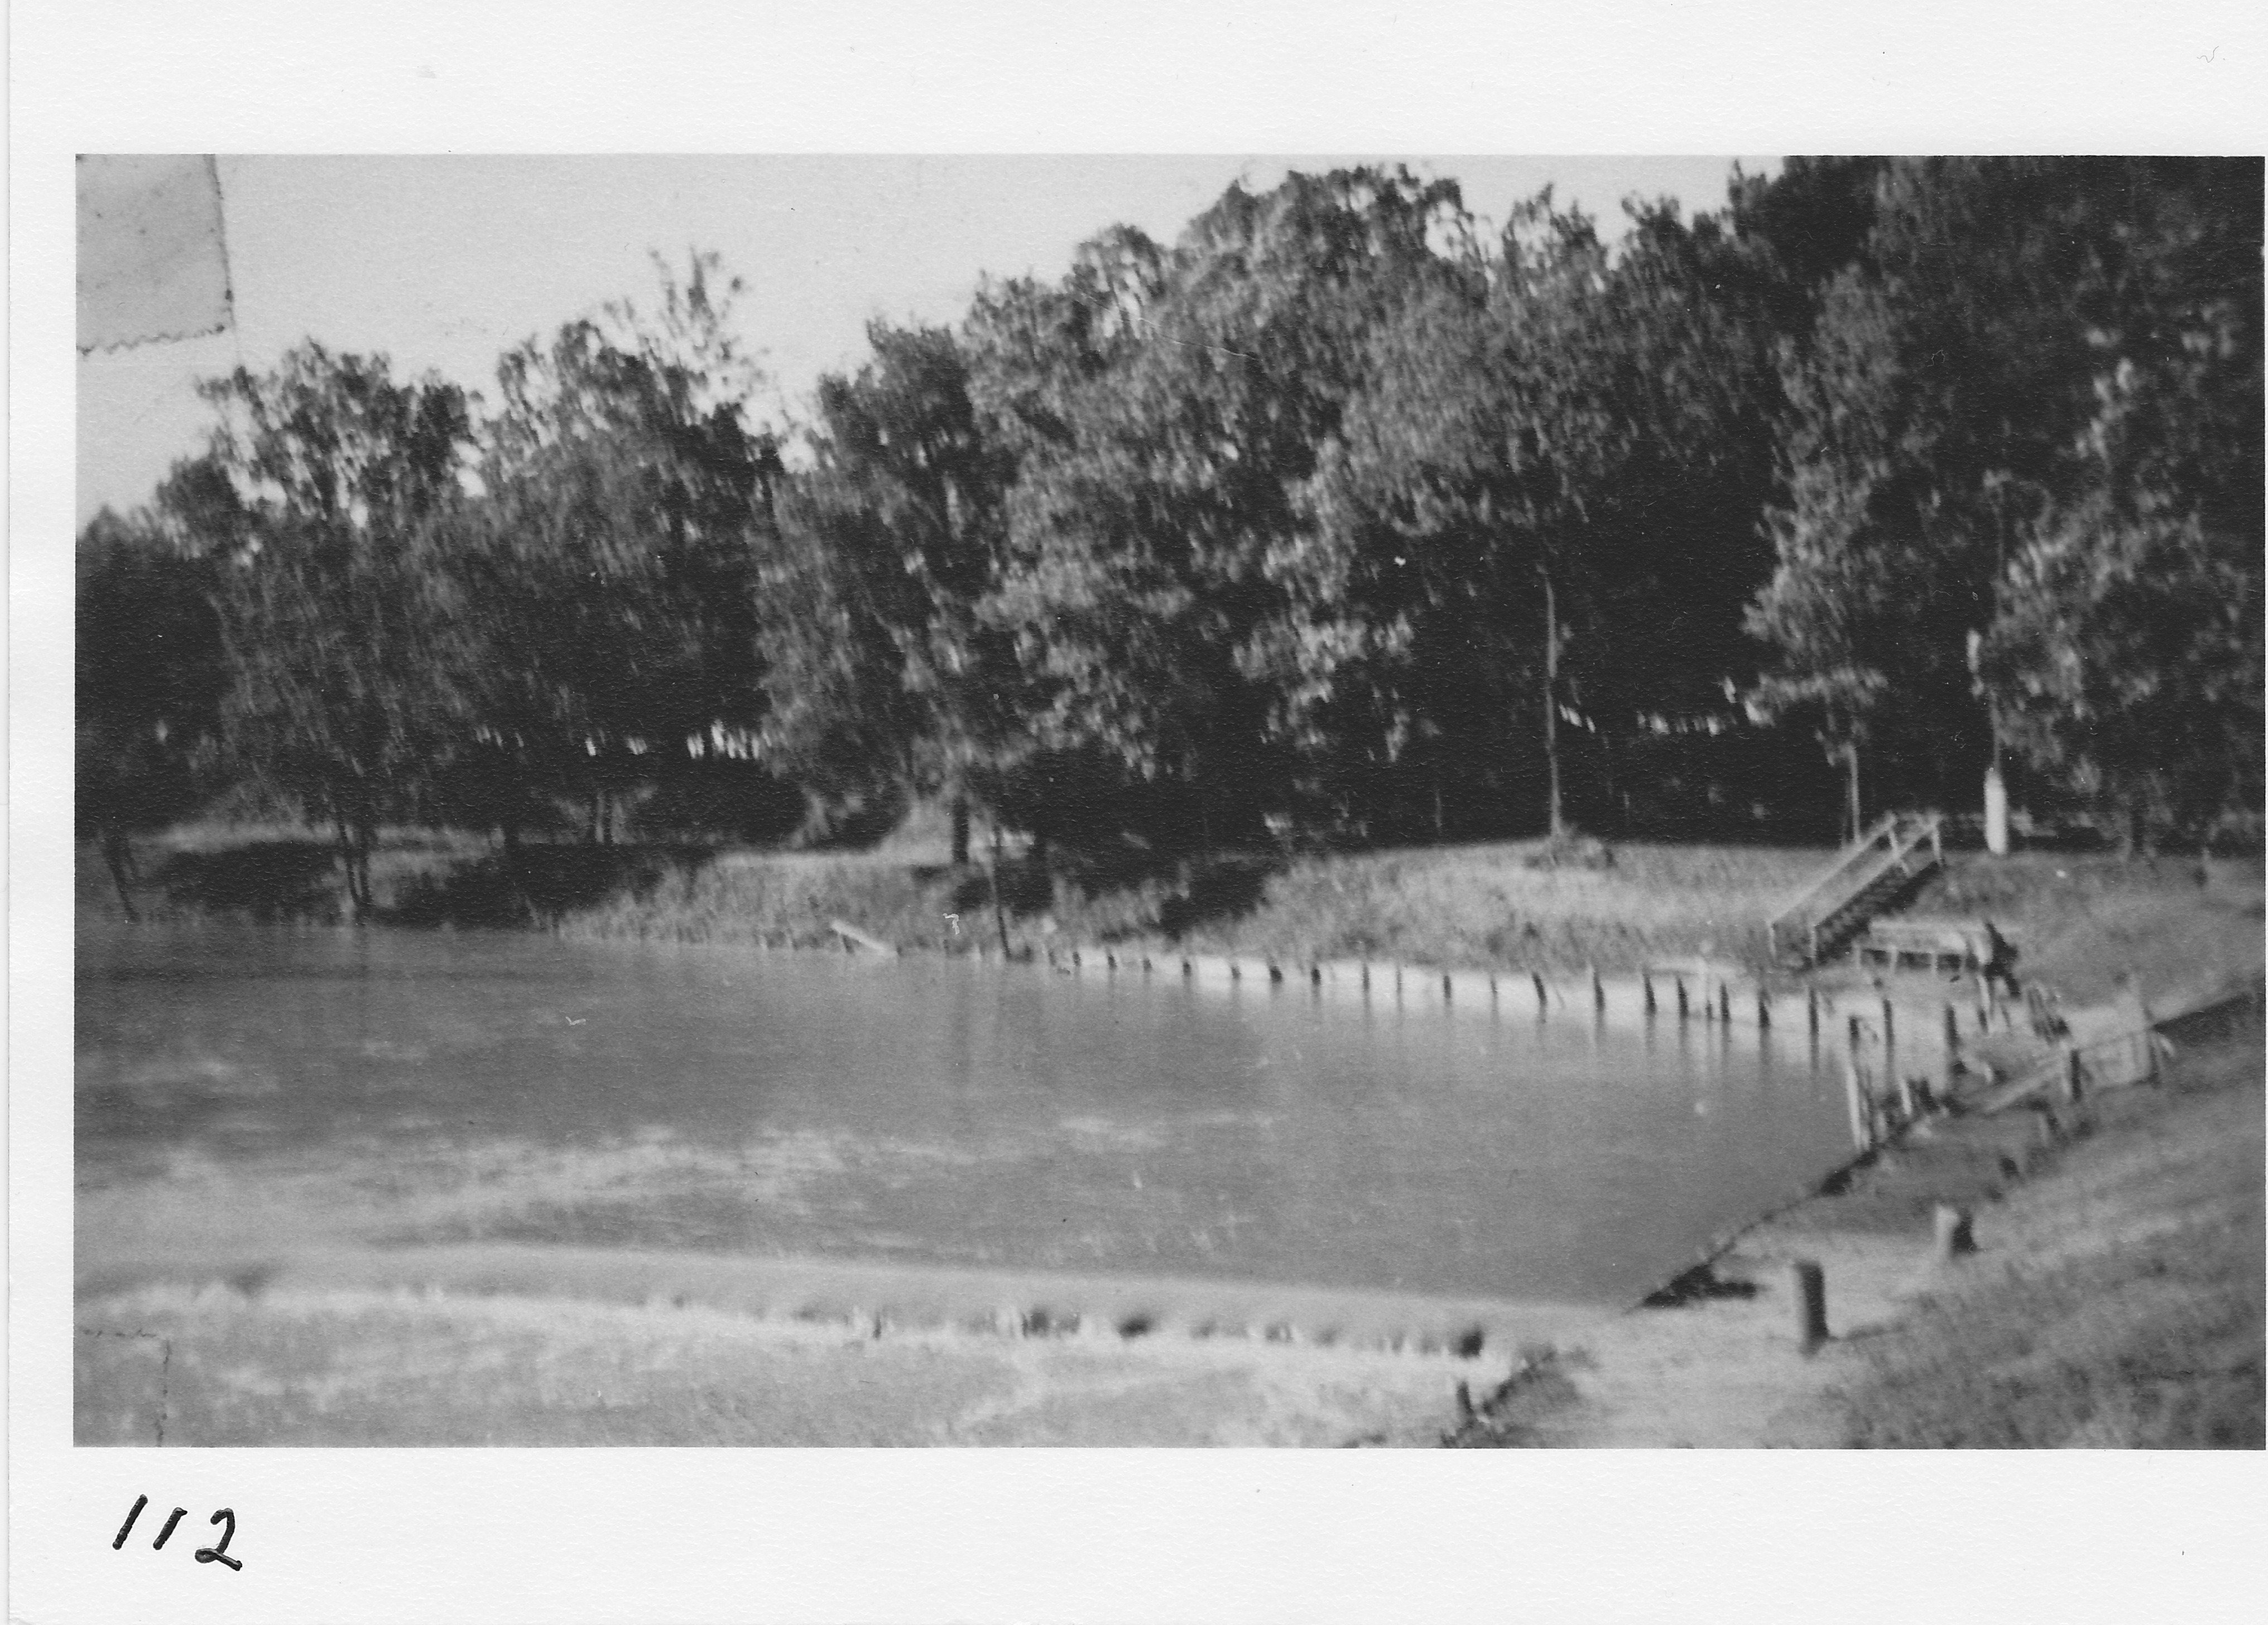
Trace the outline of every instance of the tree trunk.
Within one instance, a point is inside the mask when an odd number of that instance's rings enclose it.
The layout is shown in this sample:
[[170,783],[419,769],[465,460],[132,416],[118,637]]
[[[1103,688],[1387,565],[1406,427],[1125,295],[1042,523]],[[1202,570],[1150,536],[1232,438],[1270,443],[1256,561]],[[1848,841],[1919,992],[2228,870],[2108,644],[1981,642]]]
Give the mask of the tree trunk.
[[130,843],[123,830],[107,826],[101,832],[99,841],[102,854],[114,882],[125,918],[129,923],[138,923],[138,915],[131,898],[129,883],[133,868]]
[[1862,830],[1862,813],[1859,771],[1859,754],[1855,741],[1845,745],[1844,751],[1847,766],[1847,794],[1846,812],[1848,830],[1846,841],[1853,843],[1859,839]]
[[526,887],[522,860],[522,847],[520,826],[516,820],[505,822],[502,827],[504,869],[508,884],[525,916],[533,923],[541,923],[541,915]]
[[345,817],[334,815],[335,835],[341,868],[348,896],[350,914],[359,917],[360,908],[355,868],[353,839]]
[[1004,844],[1003,832],[996,820],[992,829],[990,854],[990,888],[999,944],[1004,958],[1011,956],[1011,948],[1005,903],[1000,889],[999,871]]
[[970,802],[966,793],[957,793],[951,799],[951,842],[950,863],[956,867],[966,866],[969,861],[970,842]]
[[2128,801],[2124,812],[2121,853],[2122,860],[2130,861],[2149,856],[2151,844],[2146,811],[2140,800],[2135,798]]
[[1558,681],[1559,636],[1555,586],[1549,570],[1543,572],[1546,622],[1545,673],[1543,688],[1544,739],[1549,779],[1549,832],[1554,841],[1563,838],[1565,829],[1557,725]]
[[369,874],[369,854],[375,842],[375,830],[342,817],[334,820],[340,847],[351,915],[357,924],[365,921],[372,906]]
[[371,876],[372,859],[376,842],[376,827],[372,825],[357,825],[356,831],[355,875],[358,887],[357,920],[366,919],[374,910],[374,898]]

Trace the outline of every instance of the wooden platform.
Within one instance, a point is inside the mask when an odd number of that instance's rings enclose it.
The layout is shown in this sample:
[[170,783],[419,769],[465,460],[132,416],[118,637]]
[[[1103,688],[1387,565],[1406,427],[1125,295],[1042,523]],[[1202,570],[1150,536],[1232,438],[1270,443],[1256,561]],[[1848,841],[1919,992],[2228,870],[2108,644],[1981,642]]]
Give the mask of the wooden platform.
[[1977,973],[1991,958],[1990,940],[1982,920],[1909,918],[1874,921],[1854,944],[1859,963],[1880,965],[1896,969],[1909,968],[1970,974]]

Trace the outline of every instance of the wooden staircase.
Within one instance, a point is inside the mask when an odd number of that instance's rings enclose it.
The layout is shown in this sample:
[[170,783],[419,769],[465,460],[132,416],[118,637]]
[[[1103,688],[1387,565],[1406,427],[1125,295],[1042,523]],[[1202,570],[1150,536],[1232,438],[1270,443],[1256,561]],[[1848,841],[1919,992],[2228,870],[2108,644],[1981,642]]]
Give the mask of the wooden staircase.
[[1832,957],[1869,923],[1943,863],[1940,815],[1893,812],[1883,817],[1808,885],[1767,924],[1771,948],[1776,961],[1796,969],[1815,967]]

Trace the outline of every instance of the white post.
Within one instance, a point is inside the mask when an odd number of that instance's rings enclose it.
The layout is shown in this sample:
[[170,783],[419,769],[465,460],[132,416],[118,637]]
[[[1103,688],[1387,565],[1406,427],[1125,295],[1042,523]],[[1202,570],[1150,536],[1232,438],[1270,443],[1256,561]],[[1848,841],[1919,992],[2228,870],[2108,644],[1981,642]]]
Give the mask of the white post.
[[1846,1098],[1854,1146],[1861,1153],[1873,1151],[1875,1143],[1873,1101],[1856,1060],[1845,1062]]
[[2007,801],[2005,781],[1998,767],[1987,768],[1984,785],[1984,837],[1988,852],[1994,857],[2007,857],[2010,849]]

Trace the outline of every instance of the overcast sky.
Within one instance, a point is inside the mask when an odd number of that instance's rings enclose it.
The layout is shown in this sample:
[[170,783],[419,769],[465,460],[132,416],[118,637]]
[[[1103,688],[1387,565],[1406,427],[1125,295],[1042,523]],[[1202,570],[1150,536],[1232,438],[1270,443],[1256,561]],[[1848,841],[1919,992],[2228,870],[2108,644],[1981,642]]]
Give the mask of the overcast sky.
[[[858,364],[869,318],[954,320],[983,274],[1059,276],[1078,243],[1122,221],[1167,241],[1234,180],[1265,189],[1292,166],[1314,171],[1353,159],[1217,158],[316,158],[247,156],[218,159],[238,329],[210,338],[83,357],[78,364],[77,517],[145,504],[173,460],[201,449],[208,417],[193,380],[243,364],[260,371],[307,336],[336,349],[387,353],[400,375],[431,369],[491,397],[494,361],[505,348],[620,297],[648,298],[656,284],[647,255],[714,248],[747,283],[742,320],[774,383],[756,414],[775,422],[798,409],[818,374]],[[1459,179],[1468,208],[1493,220],[1547,183],[1616,230],[1625,196],[1675,196],[1690,214],[1722,205],[1731,158],[1410,158],[1413,170]],[[1749,158],[1743,168],[1770,171],[1772,160]]]

